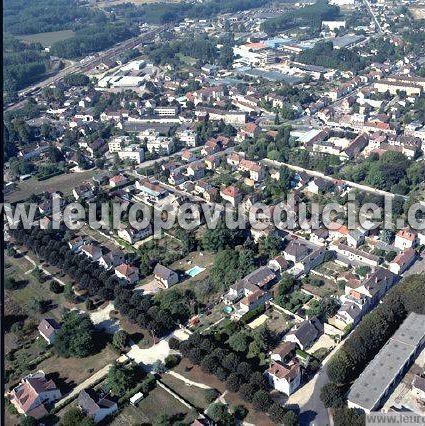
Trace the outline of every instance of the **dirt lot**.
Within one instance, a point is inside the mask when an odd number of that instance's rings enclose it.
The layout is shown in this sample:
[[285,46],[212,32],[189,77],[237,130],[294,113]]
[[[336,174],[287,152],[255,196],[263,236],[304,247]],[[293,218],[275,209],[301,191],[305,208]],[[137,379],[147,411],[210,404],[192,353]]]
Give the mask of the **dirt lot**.
[[165,413],[171,416],[176,416],[174,420],[185,420],[185,423],[189,424],[197,417],[190,413],[189,409],[177,400],[171,395],[163,389],[157,386],[155,389],[150,392],[148,396],[139,403],[137,407],[130,405],[126,406],[122,412],[115,418],[111,424],[113,426],[125,426],[135,424],[152,423],[155,418],[160,414]]
[[53,177],[44,181],[38,181],[35,177],[17,184],[17,189],[9,194],[5,194],[5,201],[11,203],[26,200],[33,194],[39,194],[49,190],[49,192],[56,191],[60,191],[64,193],[64,195],[70,195],[75,187],[90,179],[99,171],[95,170],[91,170],[78,173],[63,174],[58,176]]

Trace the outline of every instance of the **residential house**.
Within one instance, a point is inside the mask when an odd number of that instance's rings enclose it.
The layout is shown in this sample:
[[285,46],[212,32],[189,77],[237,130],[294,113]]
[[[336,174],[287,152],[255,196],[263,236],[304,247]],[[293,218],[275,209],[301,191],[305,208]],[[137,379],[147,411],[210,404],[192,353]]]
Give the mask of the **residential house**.
[[345,289],[345,294],[355,298],[358,300],[363,296],[368,297],[367,309],[373,308],[380,301],[390,288],[394,285],[398,278],[394,273],[382,267],[378,267],[359,284],[355,282],[352,284],[346,282]]
[[417,256],[416,251],[412,248],[408,248],[400,253],[390,262],[389,267],[390,271],[396,274],[402,274],[411,267],[416,260]]
[[283,254],[285,259],[288,261],[292,261],[294,264],[298,262],[308,255],[312,250],[309,246],[301,241],[297,240],[291,240],[288,244],[284,250]]
[[302,350],[304,350],[311,346],[323,331],[323,326],[317,318],[311,318],[295,325],[284,337],[284,341],[289,342],[293,342],[297,344]]
[[72,192],[74,197],[77,201],[87,199],[93,197],[94,193],[93,192],[93,188],[90,184],[86,183],[84,183],[74,188]]
[[362,306],[352,301],[347,301],[342,304],[335,316],[335,321],[343,324],[342,327],[344,329],[348,326],[355,326],[360,320],[362,316]]
[[364,243],[365,239],[365,238],[364,234],[360,231],[356,229],[357,230],[352,230],[348,233],[346,241],[348,246],[352,247],[357,248]]
[[300,385],[301,381],[301,367],[297,362],[293,362],[289,364],[285,365],[281,364],[282,363],[272,361],[270,367],[266,370],[264,374],[268,381],[271,387],[289,396],[297,390]]
[[102,250],[99,246],[92,244],[83,244],[80,249],[80,253],[81,253],[93,261],[98,261],[102,255]]
[[181,159],[184,161],[189,163],[197,160],[198,158],[195,153],[187,149],[186,149],[181,152]]
[[272,297],[267,291],[260,290],[262,289],[257,288],[253,293],[249,294],[242,299],[239,303],[239,309],[235,313],[234,317],[239,318],[248,312],[257,308],[262,305]]
[[412,384],[412,391],[416,398],[418,398],[420,401],[425,402],[425,377],[419,376],[421,375],[416,374],[413,379]]
[[233,152],[229,155],[228,155],[226,160],[227,164],[228,164],[233,167],[238,167],[240,163],[245,157],[245,153],[239,153]]
[[118,231],[117,230],[117,235],[128,243],[133,244],[146,238],[153,234],[153,229],[151,224],[148,224],[145,228],[139,229],[134,228],[129,226],[121,225]]
[[203,162],[199,161],[200,162],[194,162],[190,164],[187,168],[187,175],[193,179],[193,180],[197,180],[202,178],[205,174],[205,166]]
[[146,200],[147,201],[153,203],[157,202],[165,197],[168,193],[168,191],[157,184],[150,181],[146,178],[138,180],[135,184],[137,190],[138,189]]
[[267,265],[270,269],[281,274],[281,273],[289,268],[289,264],[287,260],[281,255],[279,255],[269,261]]
[[259,288],[267,290],[273,285],[277,277],[275,273],[267,266],[263,266],[258,268],[240,280],[244,287],[248,285],[250,286],[254,285]]
[[234,207],[236,207],[242,200],[242,195],[238,188],[232,185],[227,187],[220,190],[220,194],[223,200],[227,201],[228,202]]
[[333,185],[331,181],[321,178],[315,178],[307,184],[307,190],[312,193],[317,195],[320,194],[324,193],[328,191],[332,188]]
[[347,257],[351,261],[358,261],[366,264],[370,266],[378,266],[381,261],[380,257],[359,249],[354,248],[342,243],[338,243],[334,248],[337,252]]
[[125,255],[123,251],[119,250],[113,250],[109,252],[108,253],[101,256],[98,261],[99,265],[108,270],[121,264],[124,263],[125,259]]
[[155,267],[153,273],[156,280],[165,286],[165,288],[168,288],[177,283],[178,283],[179,279],[179,278],[178,274],[174,271],[158,263]]
[[254,123],[247,123],[244,127],[239,130],[237,135],[235,139],[240,142],[244,141],[245,139],[252,138],[256,138],[258,137],[260,133],[260,129],[258,125]]
[[121,187],[125,185],[129,182],[128,178],[122,175],[115,175],[109,179],[109,186],[112,188],[116,188]]
[[115,275],[120,279],[122,279],[126,281],[130,284],[132,284],[136,283],[139,279],[139,273],[138,268],[132,266],[124,263],[123,262],[122,264],[115,267]]
[[271,359],[278,362],[283,363],[283,364],[293,359],[297,347],[296,343],[292,342],[282,342],[282,343],[278,345],[275,349],[271,351]]
[[68,245],[71,251],[75,253],[75,252],[79,251],[80,247],[84,244],[84,239],[80,236],[77,237],[73,239],[68,242]]
[[38,330],[40,334],[46,341],[49,345],[54,343],[57,331],[60,330],[61,326],[55,319],[51,318],[44,318],[40,323],[38,327]]
[[403,229],[399,231],[398,231],[395,237],[394,246],[399,249],[404,250],[406,249],[415,247],[417,243],[417,233],[408,229]]
[[93,395],[93,392],[89,392],[84,389],[80,391],[77,400],[77,404],[78,406],[86,416],[91,418],[96,423],[100,422],[108,416],[118,411],[118,406],[116,402],[106,397],[102,397],[98,398],[97,396]]
[[22,379],[18,386],[13,389],[11,393],[11,402],[15,407],[19,413],[29,417],[33,417],[37,420],[47,415],[48,413],[44,404],[49,404],[60,399],[62,395],[53,380],[46,379],[45,374],[41,369],[35,373],[28,375]]
[[243,159],[239,162],[238,169],[239,170],[243,172],[249,172],[249,176],[254,182],[258,182],[263,180],[265,177],[265,169],[261,164],[254,161]]

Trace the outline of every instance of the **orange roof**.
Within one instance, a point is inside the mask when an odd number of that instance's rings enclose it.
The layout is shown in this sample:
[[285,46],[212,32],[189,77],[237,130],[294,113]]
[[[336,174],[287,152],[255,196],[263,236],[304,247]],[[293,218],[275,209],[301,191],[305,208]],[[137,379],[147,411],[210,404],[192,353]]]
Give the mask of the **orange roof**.
[[248,44],[244,45],[250,49],[262,49],[266,47],[266,45],[262,42],[254,42],[252,43],[246,43]]
[[416,239],[416,235],[414,232],[410,232],[410,231],[406,229],[401,229],[397,234],[398,237],[409,240],[409,241],[413,241]]
[[239,191],[237,187],[233,186],[228,186],[221,191],[223,195],[229,196],[234,198],[239,195]]

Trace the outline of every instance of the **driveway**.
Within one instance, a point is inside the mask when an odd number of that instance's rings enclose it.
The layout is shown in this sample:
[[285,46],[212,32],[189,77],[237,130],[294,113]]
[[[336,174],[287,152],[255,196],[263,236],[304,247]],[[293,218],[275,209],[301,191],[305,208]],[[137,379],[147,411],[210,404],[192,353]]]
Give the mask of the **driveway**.
[[113,334],[120,329],[119,321],[115,319],[110,319],[110,312],[114,310],[114,307],[111,301],[108,305],[103,308],[89,313],[91,319],[94,325],[99,329],[104,331],[109,334]]
[[140,347],[133,343],[130,350],[126,355],[137,363],[139,364],[142,363],[150,370],[153,364],[158,360],[164,361],[166,357],[170,354],[170,349],[167,340],[164,339],[150,347],[146,349],[141,349]]

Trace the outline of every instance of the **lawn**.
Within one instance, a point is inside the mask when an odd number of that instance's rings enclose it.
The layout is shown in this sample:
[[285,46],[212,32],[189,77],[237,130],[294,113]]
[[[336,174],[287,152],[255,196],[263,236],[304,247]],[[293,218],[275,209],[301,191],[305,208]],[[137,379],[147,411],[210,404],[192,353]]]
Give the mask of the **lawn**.
[[[34,266],[23,256],[17,257],[10,257],[5,254],[5,262],[6,266],[5,271],[6,276],[15,278],[20,284],[18,288],[14,290],[6,290],[7,296],[21,307],[25,307],[29,300],[34,298],[42,301],[46,301],[47,307],[46,312],[42,313],[32,312],[31,317],[38,322],[42,318],[48,316],[52,316],[59,321],[62,315],[61,311],[63,307],[74,308],[79,308],[84,305],[71,304],[65,300],[63,294],[56,294],[50,291],[49,284],[52,279],[48,278],[43,282],[39,282],[30,271],[34,270]],[[46,268],[56,275],[57,268]],[[67,278],[60,278],[66,282]]]
[[264,323],[270,330],[280,334],[284,334],[291,328],[293,324],[293,320],[287,315],[277,310],[272,308],[264,314],[267,318],[267,319]]
[[190,410],[166,391],[158,386],[151,391],[148,396],[139,403],[137,407],[130,405],[126,406],[123,410],[113,421],[110,425],[117,426],[136,424],[152,423],[157,416],[164,413],[170,416],[175,416],[174,420],[184,420],[186,424],[190,424],[196,417],[196,414],[190,412]]
[[42,369],[45,373],[50,375],[61,390],[63,394],[68,393],[76,386],[91,376],[96,372],[104,367],[108,364],[112,363],[118,358],[118,354],[107,346],[105,345],[101,351],[94,355],[84,358],[63,358],[56,355],[42,362],[38,365],[38,369]]
[[322,298],[333,295],[339,296],[345,293],[343,289],[339,288],[338,284],[331,280],[316,275],[313,273],[309,276],[313,279],[319,281],[324,284],[319,286],[308,283],[303,283],[302,288],[307,291],[318,297]]
[[188,402],[194,406],[199,409],[204,410],[208,407],[207,396],[208,392],[207,390],[193,385],[193,386],[188,385],[180,379],[173,376],[169,374],[164,374],[161,380],[179,395]]
[[40,43],[44,47],[50,46],[56,42],[66,40],[71,38],[75,35],[74,31],[70,30],[63,30],[61,31],[56,31],[41,33],[26,35],[19,36],[18,38],[23,41],[33,43]]
[[75,187],[90,179],[99,171],[96,170],[91,170],[78,173],[72,173],[59,175],[43,181],[39,181],[34,177],[25,181],[18,183],[15,191],[5,195],[5,201],[11,203],[27,200],[32,194],[40,194],[47,191],[51,192],[56,191],[60,191],[64,193],[64,195],[70,195]]

